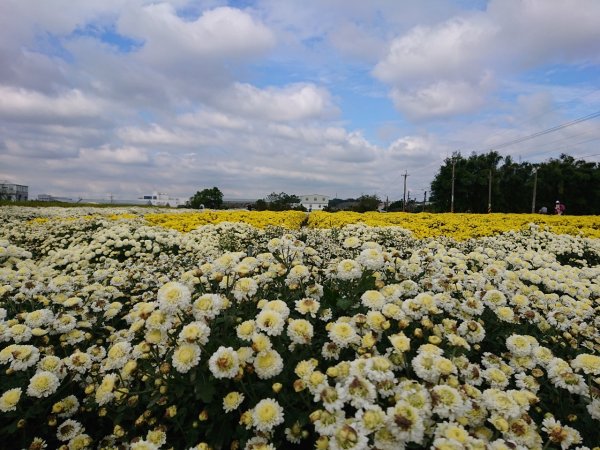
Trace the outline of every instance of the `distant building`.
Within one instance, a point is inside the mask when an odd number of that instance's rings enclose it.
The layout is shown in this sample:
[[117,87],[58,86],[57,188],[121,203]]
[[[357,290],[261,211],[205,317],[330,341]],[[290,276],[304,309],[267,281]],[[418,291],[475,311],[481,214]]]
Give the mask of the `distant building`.
[[154,206],[165,206],[176,207],[184,204],[186,202],[179,199],[181,198],[171,197],[167,193],[153,192],[153,195],[146,195],[140,198],[146,202],[146,204]]
[[19,201],[28,201],[28,186],[13,184],[6,181],[0,181],[0,200]]
[[324,195],[316,194],[312,194],[308,195],[303,195],[299,196],[300,200],[300,204],[309,211],[323,210],[328,206],[329,202],[329,197]]
[[37,201],[48,202],[71,202],[74,201],[70,198],[62,197],[58,197],[48,194],[38,194],[37,199]]

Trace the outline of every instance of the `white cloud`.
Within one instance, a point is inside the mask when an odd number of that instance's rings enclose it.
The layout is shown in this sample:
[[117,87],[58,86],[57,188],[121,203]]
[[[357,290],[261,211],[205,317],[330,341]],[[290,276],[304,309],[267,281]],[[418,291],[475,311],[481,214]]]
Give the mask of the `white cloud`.
[[280,121],[294,121],[318,118],[334,114],[337,110],[333,105],[329,92],[312,84],[301,83],[280,87],[269,87],[261,89],[246,83],[235,83],[231,89],[225,92],[221,92],[212,99],[214,103],[225,110],[256,119],[261,118],[265,120]]
[[482,59],[494,36],[497,32],[492,25],[478,15],[471,18],[454,18],[434,27],[416,27],[407,34],[393,40],[385,58],[376,65],[373,72],[376,77],[388,83],[395,84],[421,82],[424,78],[427,82],[436,79],[455,80],[460,80],[473,77],[478,78],[481,70],[481,65],[486,63]]
[[485,102],[492,83],[490,74],[486,74],[478,84],[474,84],[463,81],[451,81],[441,80],[428,85],[410,90],[403,90],[393,87],[391,95],[396,107],[413,120],[428,119],[442,117],[471,112],[482,106]]
[[220,7],[206,11],[194,21],[187,21],[178,16],[174,8],[165,2],[128,10],[118,21],[119,30],[124,34],[145,41],[139,55],[142,59],[153,64],[165,65],[185,62],[194,65],[199,57],[206,65],[218,60],[237,59],[247,59],[262,54],[275,44],[273,33],[263,24],[255,20],[247,13],[238,9],[227,7]]
[[593,0],[584,0],[575,6],[570,0],[527,0],[492,0],[484,12],[465,13],[431,26],[417,26],[391,40],[386,56],[375,65],[372,75],[391,86],[391,95],[397,108],[412,118],[424,118],[455,115],[471,112],[484,104],[490,91],[488,81],[501,75],[510,74],[542,64],[599,62],[600,54],[597,44],[600,40],[600,3]]
[[91,148],[84,148],[79,151],[79,162],[83,164],[95,164],[99,163],[108,164],[119,164],[132,165],[149,163],[150,159],[148,152],[140,148],[130,147],[110,148],[105,146],[95,149]]
[[0,86],[0,117],[11,120],[39,121],[53,123],[73,120],[78,122],[82,119],[97,118],[101,112],[100,100],[90,98],[80,90],[74,89],[55,96],[51,96],[35,91],[6,86]]

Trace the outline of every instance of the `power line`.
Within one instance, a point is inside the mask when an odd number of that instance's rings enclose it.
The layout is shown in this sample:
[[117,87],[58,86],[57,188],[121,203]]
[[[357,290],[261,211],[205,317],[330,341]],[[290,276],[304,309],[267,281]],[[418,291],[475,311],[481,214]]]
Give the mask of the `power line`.
[[593,119],[600,116],[600,111],[598,111],[585,116],[581,117],[577,119],[558,125],[551,128],[534,133],[530,135],[525,136],[493,146],[487,151],[497,150],[503,148],[542,136],[551,133],[574,125],[580,123]]

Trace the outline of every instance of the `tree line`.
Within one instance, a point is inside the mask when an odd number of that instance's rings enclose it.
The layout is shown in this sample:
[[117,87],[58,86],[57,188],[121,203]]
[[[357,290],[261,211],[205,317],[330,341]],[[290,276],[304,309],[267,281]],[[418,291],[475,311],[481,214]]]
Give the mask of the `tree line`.
[[[430,199],[434,211],[444,212],[451,211],[452,173],[454,168],[454,212],[486,213],[490,202],[492,212],[521,213],[531,212],[533,206],[535,213],[545,206],[551,214],[557,200],[566,205],[566,214],[587,215],[600,214],[600,163],[578,160],[565,154],[538,164],[526,162],[515,162],[510,156],[502,157],[496,151],[483,154],[472,153],[468,158],[457,153],[446,159],[431,183],[431,194]],[[533,198],[534,185],[536,190],[534,205]],[[491,203],[489,197],[491,191]]]
[[[509,156],[504,157],[494,151],[483,154],[473,153],[467,157],[457,153],[445,159],[431,183],[431,193],[428,205],[420,204],[412,198],[403,209],[402,199],[385,205],[387,211],[419,211],[447,212],[451,211],[452,184],[454,184],[454,212],[487,213],[491,204],[491,212],[522,213],[537,212],[544,206],[552,214],[556,200],[566,205],[566,213],[578,215],[600,215],[600,163],[590,162],[564,154],[541,163],[516,162]],[[299,196],[275,192],[249,205],[247,209],[279,211],[294,209],[302,209]],[[350,210],[361,212],[378,210],[382,200],[376,195],[363,195],[356,199],[331,199],[327,211]],[[223,193],[216,187],[199,191],[187,202],[186,207],[220,209],[224,207]],[[533,196],[535,186],[535,203]]]

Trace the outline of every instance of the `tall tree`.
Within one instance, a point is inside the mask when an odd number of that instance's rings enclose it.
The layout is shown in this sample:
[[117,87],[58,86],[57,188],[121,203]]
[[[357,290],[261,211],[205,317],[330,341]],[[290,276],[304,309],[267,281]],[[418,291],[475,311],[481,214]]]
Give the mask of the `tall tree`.
[[223,194],[218,187],[214,187],[209,189],[204,189],[195,193],[188,202],[188,206],[197,209],[203,207],[214,209],[220,209],[223,205]]
[[362,195],[357,199],[358,203],[352,209],[357,212],[376,211],[378,210],[379,205],[381,202],[380,198],[376,195]]
[[490,176],[491,171],[491,200],[493,212],[510,212],[523,213],[531,211],[534,183],[537,179],[535,211],[545,206],[552,211],[556,199],[566,204],[568,214],[600,214],[600,164],[578,160],[564,154],[557,158],[535,165],[537,176],[535,176],[534,165],[528,162],[516,163],[508,156],[503,158],[496,152],[478,155],[474,153],[466,159],[458,153],[446,159],[431,183],[432,194],[430,198],[437,212],[450,211],[452,183],[452,166],[454,165],[455,178],[454,187],[454,212],[486,212],[488,204]]
[[273,192],[267,196],[265,200],[267,204],[267,208],[272,211],[281,211],[290,210],[298,207],[300,203],[300,198],[295,195],[291,195],[284,192],[278,193]]

